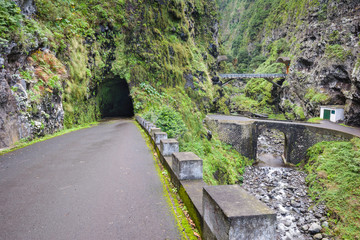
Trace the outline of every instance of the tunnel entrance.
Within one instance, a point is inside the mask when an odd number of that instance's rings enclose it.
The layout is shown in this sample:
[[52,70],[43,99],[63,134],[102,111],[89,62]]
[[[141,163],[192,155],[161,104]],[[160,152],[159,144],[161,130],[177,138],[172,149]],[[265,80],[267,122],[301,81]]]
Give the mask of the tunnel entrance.
[[121,78],[118,76],[113,76],[111,77],[107,77],[102,84],[98,87],[98,98],[99,106],[102,117],[133,117],[134,115],[133,101],[130,95],[129,87],[125,79]]
[[273,129],[262,129],[258,137],[257,146],[257,166],[278,167],[285,167],[284,159],[285,145],[285,134],[279,130]]

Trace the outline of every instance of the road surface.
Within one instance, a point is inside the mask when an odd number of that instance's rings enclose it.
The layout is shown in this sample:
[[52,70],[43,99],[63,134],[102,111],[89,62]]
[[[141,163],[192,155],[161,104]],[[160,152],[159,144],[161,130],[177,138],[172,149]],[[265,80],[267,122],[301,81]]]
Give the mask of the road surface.
[[0,240],[43,240],[74,240],[145,239],[180,239],[180,234],[176,224],[174,215],[164,196],[163,187],[155,168],[155,164],[151,153],[139,131],[133,122],[129,120],[117,120],[103,123],[98,126],[81,130],[35,144],[0,157]]

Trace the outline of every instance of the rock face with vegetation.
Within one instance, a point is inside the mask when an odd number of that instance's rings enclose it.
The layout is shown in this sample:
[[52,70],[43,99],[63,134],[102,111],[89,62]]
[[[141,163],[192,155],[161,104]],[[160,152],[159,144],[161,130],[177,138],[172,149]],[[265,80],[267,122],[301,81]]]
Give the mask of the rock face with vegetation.
[[[215,2],[194,0],[180,1],[176,0],[160,1],[154,0],[148,1],[116,0],[106,1],[16,0],[5,0],[0,2],[0,124],[0,148],[8,146],[21,139],[52,133],[63,128],[93,121],[102,117],[118,115],[131,116],[134,110],[140,112],[146,107],[136,95],[139,91],[140,83],[147,83],[159,89],[179,86],[191,95],[199,109],[209,109],[212,99],[211,77],[215,75],[215,59],[218,53],[218,25]],[[135,100],[134,107],[128,97],[130,89]],[[118,112],[121,105],[128,105],[123,112]],[[118,87],[119,92],[114,91]]]
[[[221,21],[222,40],[224,44],[223,52],[229,55],[230,62],[222,65],[223,71],[269,73],[284,72],[284,66],[275,62],[279,56],[290,57],[291,61],[290,72],[282,86],[281,90],[276,90],[263,80],[250,80],[244,90],[246,99],[237,97],[236,101],[250,102],[254,108],[249,110],[267,113],[278,113],[289,119],[303,119],[319,116],[319,105],[345,105],[345,123],[360,126],[360,100],[359,95],[360,87],[359,83],[360,53],[359,37],[360,33],[360,5],[358,1],[354,0],[339,1],[331,0],[324,1],[310,0],[292,1],[278,0],[273,1],[263,0],[250,1],[246,0],[230,0],[228,1],[219,1],[219,8],[223,17]],[[246,104],[240,104],[239,108]]]

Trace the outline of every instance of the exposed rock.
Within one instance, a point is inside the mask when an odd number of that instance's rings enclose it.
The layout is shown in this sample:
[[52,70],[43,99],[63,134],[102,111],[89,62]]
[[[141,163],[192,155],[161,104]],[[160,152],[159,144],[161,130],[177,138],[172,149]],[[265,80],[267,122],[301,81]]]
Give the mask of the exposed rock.
[[325,221],[320,225],[324,228],[328,228],[329,226],[328,222],[326,221]]
[[36,8],[34,0],[14,0],[21,9],[21,10],[23,14],[28,16],[34,14],[36,12]]
[[220,79],[218,76],[214,76],[212,79],[212,81],[214,85],[219,84],[221,84]]
[[325,205],[321,204],[313,206],[312,201],[307,195],[307,187],[305,183],[306,174],[293,169],[285,168],[257,167],[248,167],[245,171],[244,175],[243,188],[254,195],[257,198],[262,201],[276,212],[278,224],[277,229],[278,235],[278,239],[291,239],[308,240],[313,239],[313,235],[318,233],[322,230],[318,219],[315,215],[321,213],[322,219],[326,219]]
[[[2,122],[0,129],[0,148],[8,147],[17,141],[23,138],[31,138],[35,136],[41,136],[45,134],[52,133],[63,128],[63,123],[64,113],[62,105],[61,92],[54,90],[52,93],[48,92],[44,94],[36,100],[30,98],[29,93],[37,90],[33,89],[35,81],[27,83],[28,80],[24,79],[19,73],[22,71],[35,72],[28,59],[28,51],[32,52],[36,49],[26,49],[24,50],[18,49],[15,43],[6,43],[0,44],[0,49],[2,49],[3,68],[0,71],[0,122]],[[24,6],[29,6],[30,2],[24,1]],[[37,48],[37,45],[32,46]]]
[[208,48],[209,53],[215,58],[217,58],[219,55],[218,49],[216,45],[212,43],[211,43]]
[[320,232],[322,228],[318,223],[312,223],[310,226],[308,231],[312,234],[315,234]]
[[[356,63],[359,59],[360,48],[358,44],[359,42],[359,29],[360,15],[351,15],[356,5],[355,1],[347,1],[347,3],[339,2],[333,2],[333,6],[336,11],[329,12],[327,17],[333,19],[330,21],[319,21],[313,16],[304,21],[303,26],[300,31],[293,30],[298,41],[300,50],[295,53],[298,56],[293,60],[287,80],[290,85],[282,91],[280,106],[283,111],[294,111],[287,108],[289,102],[302,107],[307,117],[315,117],[319,116],[319,106],[324,104],[333,105],[346,105],[345,112],[345,122],[352,125],[360,125],[360,99],[357,97],[360,89],[356,83],[359,73],[356,67]],[[317,93],[321,93],[328,96],[329,101],[312,101],[310,104],[310,99],[306,95],[310,89],[314,89]],[[289,29],[277,29],[278,31],[265,41],[270,42],[282,38],[282,31],[289,31]],[[317,9],[316,11],[321,11],[321,9]]]
[[[240,70],[244,68],[240,65],[246,65],[246,71],[252,71],[254,59],[258,57],[291,57],[290,71],[286,78],[286,83],[281,89],[281,93],[273,91],[271,104],[275,105],[275,109],[286,115],[294,117],[298,120],[305,118],[319,117],[320,105],[345,105],[345,124],[360,126],[360,69],[360,15],[358,14],[360,5],[358,0],[330,1],[318,1],[316,5],[304,1],[306,11],[299,10],[298,14],[287,13],[288,8],[284,6],[283,10],[278,12],[275,5],[269,2],[268,9],[271,14],[264,22],[259,21],[256,29],[249,29],[251,24],[245,25],[241,23],[254,18],[254,13],[259,13],[255,7],[263,3],[257,0],[247,3],[245,8],[234,9],[233,6],[238,6],[238,2],[234,0],[219,2],[220,9],[225,16],[222,20],[223,40],[227,54],[232,54],[235,59],[235,69]],[[251,58],[257,45],[260,49],[255,57],[248,60],[239,53],[247,50]],[[270,52],[273,45],[280,42],[283,49],[278,49],[276,54]],[[252,38],[248,36],[250,32],[255,34]],[[274,19],[278,19],[280,23],[273,23]],[[274,63],[274,59],[268,58],[269,62]],[[282,54],[289,52],[287,56]],[[238,62],[245,58],[244,62]],[[255,95],[252,99],[257,100]]]
[[222,55],[217,57],[217,62],[218,64],[223,61],[227,61],[228,59],[229,58],[225,55]]
[[318,233],[319,234],[315,234],[313,238],[313,239],[317,240],[321,240],[322,238],[322,234]]

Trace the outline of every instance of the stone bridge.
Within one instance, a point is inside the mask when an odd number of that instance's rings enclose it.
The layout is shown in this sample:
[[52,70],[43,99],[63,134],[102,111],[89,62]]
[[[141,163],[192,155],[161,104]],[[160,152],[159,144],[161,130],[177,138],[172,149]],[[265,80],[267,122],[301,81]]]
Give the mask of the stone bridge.
[[328,141],[349,140],[355,137],[360,137],[360,130],[355,128],[345,127],[327,122],[320,124],[316,124],[293,122],[268,120],[252,119],[244,117],[216,115],[210,115],[206,117],[205,122],[209,129],[217,133],[221,141],[230,144],[239,152],[243,155],[251,159],[256,159],[258,137],[261,133],[263,129],[275,129],[281,131],[285,137],[285,143],[284,156],[287,163],[297,164],[306,158],[307,149],[319,142],[324,141]]

